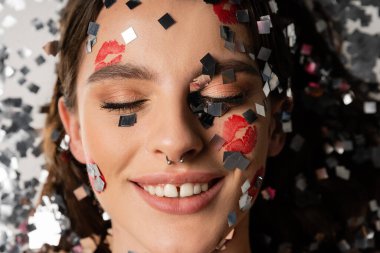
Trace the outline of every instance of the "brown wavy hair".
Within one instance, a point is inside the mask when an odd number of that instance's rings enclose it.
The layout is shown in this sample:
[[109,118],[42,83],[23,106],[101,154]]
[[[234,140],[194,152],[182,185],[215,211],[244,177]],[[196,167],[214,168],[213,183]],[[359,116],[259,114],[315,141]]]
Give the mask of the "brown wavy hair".
[[[66,240],[74,233],[80,238],[99,235],[101,240],[97,244],[97,252],[111,252],[105,241],[110,224],[102,219],[102,212],[92,192],[79,202],[72,191],[83,185],[89,186],[87,173],[84,165],[75,160],[70,151],[63,151],[59,148],[59,144],[64,135],[64,129],[58,113],[58,99],[63,96],[66,106],[71,110],[76,109],[76,79],[87,36],[88,22],[96,20],[104,5],[101,0],[69,0],[67,5],[62,14],[61,24],[60,57],[57,66],[57,79],[49,109],[45,127],[43,146],[49,172],[49,176],[41,194],[46,195],[58,194],[62,196],[66,206],[66,214],[71,222],[71,231],[63,236],[58,249],[69,250],[72,245]],[[244,2],[242,8],[248,9],[250,13],[250,21],[249,28],[252,32],[252,37],[254,44],[254,51],[257,55],[262,45],[273,50],[269,62],[280,79],[280,84],[286,89],[291,70],[290,54],[282,32],[283,27],[288,24],[279,22],[275,16],[271,17],[274,27],[270,35],[258,35],[256,21],[262,16],[271,13],[266,0],[253,0]]]

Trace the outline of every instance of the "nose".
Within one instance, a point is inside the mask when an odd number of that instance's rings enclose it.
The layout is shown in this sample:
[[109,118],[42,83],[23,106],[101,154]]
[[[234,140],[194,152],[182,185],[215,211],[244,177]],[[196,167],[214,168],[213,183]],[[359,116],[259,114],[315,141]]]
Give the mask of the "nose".
[[204,142],[200,132],[201,128],[199,127],[200,123],[196,121],[196,117],[191,111],[187,103],[187,98],[173,98],[173,96],[169,96],[165,100],[162,96],[160,100],[163,102],[156,106],[160,108],[160,112],[152,124],[150,133],[147,136],[147,144],[149,153],[153,154],[154,158],[159,162],[170,164],[175,163],[189,162],[195,158],[201,151],[204,147]]

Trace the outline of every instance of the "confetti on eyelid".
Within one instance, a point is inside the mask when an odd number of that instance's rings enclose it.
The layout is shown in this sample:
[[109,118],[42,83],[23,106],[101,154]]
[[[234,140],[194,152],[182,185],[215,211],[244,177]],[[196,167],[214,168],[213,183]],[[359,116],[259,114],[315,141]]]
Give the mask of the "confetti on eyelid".
[[119,120],[119,124],[117,125],[120,127],[130,127],[134,125],[137,121],[137,116],[135,112],[134,114],[126,115],[124,115],[120,116]]
[[222,73],[223,84],[227,84],[232,83],[236,81],[235,73],[234,69],[230,68],[232,69],[223,70]]
[[172,26],[174,23],[175,25],[175,21],[169,13],[167,13],[161,17],[158,21],[166,30]]
[[131,27],[130,27],[123,32],[121,34],[124,40],[125,44],[128,44],[137,38],[137,36],[133,28]]
[[130,1],[126,2],[126,6],[127,5],[130,10],[131,8],[131,10],[135,8],[142,3],[141,2],[140,0],[128,0]]

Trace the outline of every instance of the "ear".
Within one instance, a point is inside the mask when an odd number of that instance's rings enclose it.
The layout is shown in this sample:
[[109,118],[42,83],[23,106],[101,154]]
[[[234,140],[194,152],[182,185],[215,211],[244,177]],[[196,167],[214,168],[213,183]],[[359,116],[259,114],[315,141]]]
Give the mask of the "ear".
[[82,163],[86,163],[82,141],[80,133],[80,126],[78,117],[76,113],[72,111],[69,110],[65,104],[63,97],[61,97],[58,102],[58,109],[60,117],[66,132],[70,137],[70,141],[69,148],[70,146],[70,151],[76,159],[78,161]]
[[281,117],[278,116],[284,111],[288,112],[292,110],[293,103],[291,99],[287,97],[285,98],[273,98],[272,96],[271,103],[271,117],[269,127],[269,138],[268,153],[267,151],[268,157],[273,157],[278,155],[282,150],[284,146],[286,139],[286,133],[283,132],[282,127]]

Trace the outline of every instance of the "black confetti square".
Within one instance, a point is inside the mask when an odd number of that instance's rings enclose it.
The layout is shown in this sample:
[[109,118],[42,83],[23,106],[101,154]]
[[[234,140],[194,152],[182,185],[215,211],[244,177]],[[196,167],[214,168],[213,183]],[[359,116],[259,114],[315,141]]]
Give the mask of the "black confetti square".
[[235,73],[234,69],[228,69],[223,71],[222,70],[222,74],[223,84],[227,84],[232,83],[236,81]]
[[202,70],[202,74],[208,75],[212,78],[214,76],[216,68],[216,64],[217,64],[215,59],[211,56],[212,55],[208,53],[199,61],[201,62],[203,66]]
[[250,21],[249,14],[248,10],[246,9],[244,10],[237,10],[236,14],[237,20],[238,22],[243,23],[248,23]]
[[40,87],[33,83],[31,83],[28,87],[29,91],[31,91],[33,93],[38,93],[38,92],[40,88]]
[[256,121],[258,117],[257,116],[255,112],[251,109],[248,109],[247,111],[243,113],[243,116],[248,123],[251,124]]
[[126,2],[126,4],[131,10],[135,8],[142,3],[141,2],[140,0],[128,0],[130,1]]
[[116,0],[104,0],[104,4],[106,8],[110,8],[115,2],[116,4]]
[[22,85],[26,82],[26,79],[22,77],[22,78],[19,79],[18,82],[21,86]]
[[41,55],[39,56],[35,59],[35,61],[39,66],[46,62],[45,58]]
[[175,22],[175,21],[171,16],[169,13],[167,13],[161,17],[158,21],[165,29],[167,29],[172,26]]
[[202,114],[199,119],[203,127],[206,129],[210,128],[213,124],[214,118],[215,117],[211,115],[206,113],[202,113]]
[[119,122],[118,126],[121,127],[130,127],[134,125],[137,121],[137,115],[134,113],[135,114],[125,115],[120,116]]
[[28,67],[24,66],[20,69],[20,71],[23,75],[27,75],[30,71]]

